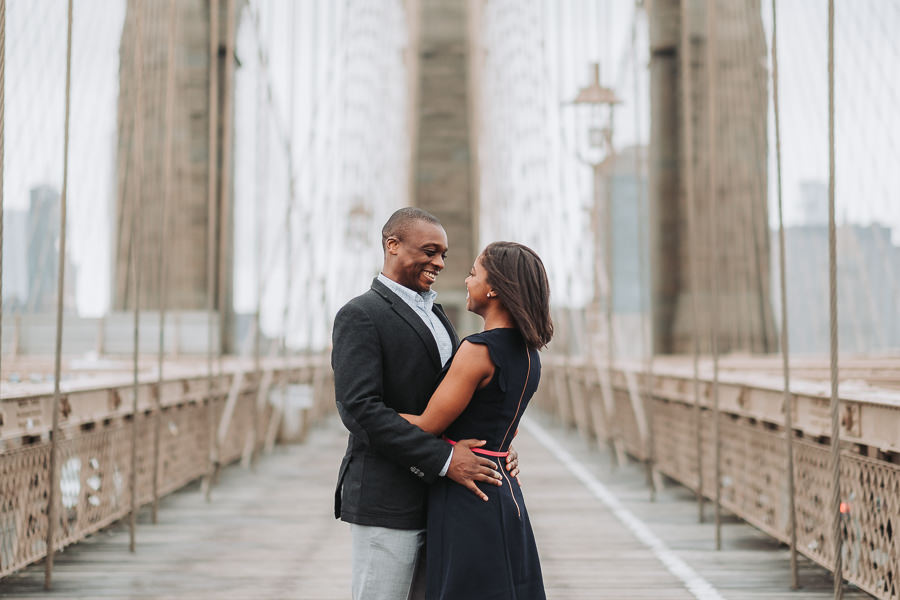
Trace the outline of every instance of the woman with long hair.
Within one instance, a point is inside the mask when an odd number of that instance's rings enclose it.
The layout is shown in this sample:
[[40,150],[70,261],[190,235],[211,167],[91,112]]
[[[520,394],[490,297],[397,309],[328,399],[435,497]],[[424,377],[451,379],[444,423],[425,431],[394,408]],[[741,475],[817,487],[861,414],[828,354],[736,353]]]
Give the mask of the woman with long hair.
[[[450,442],[470,437],[484,441],[472,451],[499,461],[506,456],[522,415],[539,384],[541,370],[539,352],[552,339],[553,327],[549,310],[549,285],[543,263],[531,248],[512,242],[496,242],[488,245],[476,260],[466,280],[468,310],[484,318],[484,331],[465,338],[459,347],[444,378],[432,396],[423,415],[401,415],[424,430],[443,437]],[[464,487],[442,478],[430,488],[426,545],[427,598],[431,600],[488,599],[545,599],[538,553],[519,482],[500,468],[504,478],[502,487],[478,485],[483,494],[481,500]]]

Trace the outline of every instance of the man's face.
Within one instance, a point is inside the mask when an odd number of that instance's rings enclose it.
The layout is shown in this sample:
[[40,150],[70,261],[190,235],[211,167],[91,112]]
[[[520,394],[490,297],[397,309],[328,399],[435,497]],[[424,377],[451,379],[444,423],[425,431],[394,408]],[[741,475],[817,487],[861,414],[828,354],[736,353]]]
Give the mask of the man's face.
[[438,275],[443,268],[448,246],[446,233],[442,227],[425,221],[415,221],[407,228],[402,240],[392,237],[387,240],[386,274],[402,285],[418,292],[425,292],[430,290]]

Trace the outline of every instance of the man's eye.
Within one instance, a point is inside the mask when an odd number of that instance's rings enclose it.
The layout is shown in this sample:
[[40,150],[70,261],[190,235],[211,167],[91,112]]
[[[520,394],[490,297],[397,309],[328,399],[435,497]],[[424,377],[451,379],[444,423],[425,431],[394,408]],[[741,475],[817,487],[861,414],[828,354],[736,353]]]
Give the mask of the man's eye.
[[442,259],[446,260],[447,256],[447,253],[446,252],[441,254],[442,258]]
[[431,257],[435,255],[436,253],[435,251],[429,250],[424,250],[425,255],[429,257]]

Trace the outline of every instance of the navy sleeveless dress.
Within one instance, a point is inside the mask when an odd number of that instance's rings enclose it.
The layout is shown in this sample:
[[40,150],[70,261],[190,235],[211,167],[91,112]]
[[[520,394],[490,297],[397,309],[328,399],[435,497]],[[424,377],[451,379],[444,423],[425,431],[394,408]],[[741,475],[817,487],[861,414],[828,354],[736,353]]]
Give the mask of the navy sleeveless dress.
[[[502,487],[478,484],[490,499],[486,503],[466,488],[444,477],[431,486],[429,494],[426,544],[427,600],[544,600],[545,596],[538,554],[520,486],[505,470],[505,457],[490,458],[499,464],[504,478]],[[507,452],[520,419],[540,380],[540,361],[538,351],[527,347],[518,329],[502,328],[485,331],[466,338],[469,342],[486,345],[496,372],[487,386],[475,392],[469,405],[444,434],[449,440],[482,439],[487,441],[484,450]]]

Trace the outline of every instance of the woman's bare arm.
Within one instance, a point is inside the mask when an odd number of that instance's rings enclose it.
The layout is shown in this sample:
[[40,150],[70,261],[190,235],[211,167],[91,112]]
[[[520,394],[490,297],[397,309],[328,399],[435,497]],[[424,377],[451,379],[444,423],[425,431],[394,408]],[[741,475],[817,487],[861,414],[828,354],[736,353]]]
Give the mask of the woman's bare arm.
[[463,341],[455,355],[449,371],[429,401],[422,415],[413,415],[401,413],[402,417],[426,431],[436,435],[440,434],[459,416],[469,403],[476,389],[489,381],[494,372],[494,366],[485,345]]

